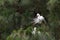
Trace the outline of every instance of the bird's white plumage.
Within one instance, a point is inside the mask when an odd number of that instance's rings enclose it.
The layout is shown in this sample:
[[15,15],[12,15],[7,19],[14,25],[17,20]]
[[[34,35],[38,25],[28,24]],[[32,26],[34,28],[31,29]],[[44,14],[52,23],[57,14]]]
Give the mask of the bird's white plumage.
[[34,18],[35,25],[37,23],[42,23],[42,22],[44,19],[43,15],[42,17],[38,12],[37,14],[37,18]]

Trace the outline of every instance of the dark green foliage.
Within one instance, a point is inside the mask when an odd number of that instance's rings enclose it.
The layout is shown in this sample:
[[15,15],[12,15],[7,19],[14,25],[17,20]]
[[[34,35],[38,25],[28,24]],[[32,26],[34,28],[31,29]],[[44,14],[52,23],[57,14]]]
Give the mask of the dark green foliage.
[[[38,40],[36,39],[40,40],[44,40],[44,39],[41,38],[44,36],[45,40],[52,40],[56,40],[54,39],[59,40],[60,38],[60,33],[59,35],[60,31],[59,29],[60,27],[60,0],[0,0],[0,40],[7,40],[5,39],[10,40],[29,40],[31,36],[31,40]],[[30,24],[32,21],[34,17],[32,16],[34,16],[34,12],[37,12],[42,13],[40,14],[47,18],[48,22],[49,23],[51,27],[50,26],[50,30],[49,31],[49,26],[42,23],[41,25],[39,24],[38,23],[37,30],[40,31],[41,31],[41,35],[40,36],[36,36],[35,38],[35,36],[31,34],[31,30],[32,31],[34,26],[31,24]],[[13,34],[14,35],[17,35],[15,36],[14,37],[13,39]],[[49,37],[46,35],[49,34]],[[25,28],[25,30],[21,30],[24,29]],[[13,31],[15,32],[12,32]],[[19,34],[16,34],[17,33]]]

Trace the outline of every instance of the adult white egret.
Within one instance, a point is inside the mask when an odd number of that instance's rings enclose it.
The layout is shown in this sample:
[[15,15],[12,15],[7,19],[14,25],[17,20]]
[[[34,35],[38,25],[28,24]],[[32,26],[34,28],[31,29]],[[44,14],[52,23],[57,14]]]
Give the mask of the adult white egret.
[[38,24],[36,23],[40,24],[43,23],[41,22],[45,20],[43,16],[41,16],[38,12],[36,15],[37,17],[33,19],[34,24]]
[[37,24],[41,24],[43,22],[50,27],[50,26],[47,20],[44,16],[41,16],[38,12],[36,15],[36,18],[33,19],[33,23],[34,21],[33,25]]

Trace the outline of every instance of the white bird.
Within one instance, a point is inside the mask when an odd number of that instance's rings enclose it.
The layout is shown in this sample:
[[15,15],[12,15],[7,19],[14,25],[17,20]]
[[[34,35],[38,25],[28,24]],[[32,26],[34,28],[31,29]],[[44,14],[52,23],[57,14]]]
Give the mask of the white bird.
[[49,24],[47,19],[39,14],[38,12],[36,15],[37,17],[33,19],[33,25],[37,24],[41,24],[43,21],[48,27],[49,25],[49,29],[51,27],[50,24]]
[[43,16],[41,16],[38,12],[36,15],[37,17],[33,19],[34,24],[40,23],[41,25],[42,21],[44,21],[45,20]]

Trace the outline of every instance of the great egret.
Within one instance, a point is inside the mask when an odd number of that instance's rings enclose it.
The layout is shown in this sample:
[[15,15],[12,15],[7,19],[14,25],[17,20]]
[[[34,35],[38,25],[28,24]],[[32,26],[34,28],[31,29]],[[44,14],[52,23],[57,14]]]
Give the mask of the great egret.
[[43,16],[41,16],[38,12],[36,15],[37,17],[33,19],[34,24],[40,23],[41,25],[42,21],[44,21],[45,20]]
[[41,24],[43,22],[50,27],[50,26],[47,20],[44,16],[41,16],[38,12],[36,15],[36,18],[33,19],[33,23],[34,21],[33,25],[37,24]]

